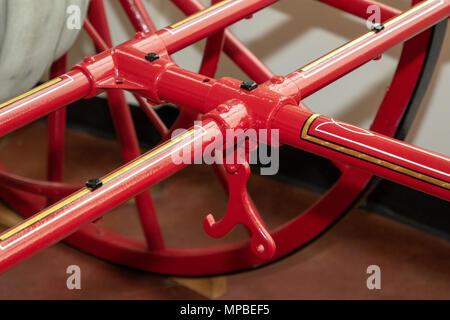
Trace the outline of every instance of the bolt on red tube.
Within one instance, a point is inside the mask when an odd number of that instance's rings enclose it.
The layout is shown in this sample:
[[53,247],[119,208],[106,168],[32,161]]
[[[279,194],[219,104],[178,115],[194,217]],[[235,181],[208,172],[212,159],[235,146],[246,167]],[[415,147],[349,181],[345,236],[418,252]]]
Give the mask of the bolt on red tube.
[[[20,224],[0,234],[0,273],[36,252],[58,241],[72,233],[84,225],[97,219],[104,213],[110,210],[154,184],[173,174],[189,164],[181,162],[175,163],[172,158],[174,154],[178,153],[186,147],[201,144],[202,148],[211,143],[217,136],[221,135],[221,130],[214,121],[207,120],[200,126],[196,126],[129,163],[110,174],[98,179],[96,187],[92,189],[92,180],[86,187],[26,220]],[[192,157],[197,156],[193,152]]]

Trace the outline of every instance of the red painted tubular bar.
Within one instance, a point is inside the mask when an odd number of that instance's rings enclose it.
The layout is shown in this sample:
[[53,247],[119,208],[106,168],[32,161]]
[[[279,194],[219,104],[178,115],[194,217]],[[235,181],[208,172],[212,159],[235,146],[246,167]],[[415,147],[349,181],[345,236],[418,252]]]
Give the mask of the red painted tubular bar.
[[168,52],[172,53],[184,48],[189,45],[196,42],[201,39],[242,19],[278,1],[279,0],[223,0],[215,5],[185,19],[165,28],[158,32],[158,34],[165,44]]
[[[232,33],[228,30],[225,30],[224,52],[251,78],[255,81],[259,83],[265,82],[274,76],[270,69],[252,52]],[[205,8],[201,2],[197,0],[171,0],[182,11],[187,15],[192,15],[205,9]]]
[[[92,84],[82,72],[75,70],[51,81],[7,102],[0,104],[0,136],[40,118],[51,112],[82,98],[92,93]],[[231,24],[271,4],[277,0],[224,0],[215,5],[204,10],[198,15],[194,15],[162,30],[157,33],[164,42],[169,53],[177,51],[201,39],[206,36]],[[218,11],[222,14],[217,15]]]
[[184,168],[187,164],[174,162],[172,156],[187,147],[198,145],[202,148],[213,141],[221,132],[220,128],[212,121],[206,120],[201,127],[192,128],[181,135],[145,154],[110,174],[101,178],[101,185],[96,189],[84,188],[41,212],[31,217],[20,224],[0,234],[0,273],[36,252],[62,239],[86,224],[94,220],[123,202],[138,194],[143,190]]
[[378,32],[374,31],[369,32],[305,66],[295,72],[288,75],[288,78],[294,82],[301,91],[295,98],[299,100],[308,96],[365,63],[375,58],[388,49],[401,42],[405,41],[436,23],[447,18],[450,14],[450,0],[425,0],[398,16],[388,21],[383,24],[384,29]]
[[147,12],[143,3],[142,0],[120,0],[121,4],[131,21],[136,30],[141,31],[146,33],[150,32],[151,33],[155,33],[157,29],[154,24]]
[[385,4],[378,1],[368,0],[348,0],[344,1],[340,0],[318,0],[321,2],[329,5],[364,19],[370,18],[368,17],[374,13],[368,11],[368,7],[375,6],[379,8],[381,17],[381,23],[388,19],[390,19],[400,14],[402,12],[395,9]]
[[432,152],[374,132],[323,116],[311,113],[305,107],[291,106],[285,106],[276,115],[272,127],[280,129],[280,141],[303,150],[334,160],[338,160],[376,175],[387,179],[433,195],[449,201],[450,197],[450,158]]
[[91,86],[87,77],[79,71],[73,71],[45,83],[15,98],[0,104],[0,136],[4,135],[16,129],[42,117],[49,113],[84,97],[89,93]]

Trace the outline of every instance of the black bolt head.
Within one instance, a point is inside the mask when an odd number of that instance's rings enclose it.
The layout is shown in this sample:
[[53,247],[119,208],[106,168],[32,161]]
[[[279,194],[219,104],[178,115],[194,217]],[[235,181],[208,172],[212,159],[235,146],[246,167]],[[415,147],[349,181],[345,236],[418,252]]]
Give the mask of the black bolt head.
[[372,25],[371,30],[377,33],[385,29],[384,25],[379,23],[376,23]]
[[95,190],[103,185],[103,182],[99,179],[95,178],[93,179],[88,179],[90,180],[86,181],[85,186],[93,191],[94,190]]
[[151,62],[152,62],[159,59],[160,58],[158,54],[153,52],[146,54],[145,59]]
[[251,91],[257,88],[258,86],[259,85],[255,82],[251,80],[243,81],[240,87],[245,90],[250,91]]

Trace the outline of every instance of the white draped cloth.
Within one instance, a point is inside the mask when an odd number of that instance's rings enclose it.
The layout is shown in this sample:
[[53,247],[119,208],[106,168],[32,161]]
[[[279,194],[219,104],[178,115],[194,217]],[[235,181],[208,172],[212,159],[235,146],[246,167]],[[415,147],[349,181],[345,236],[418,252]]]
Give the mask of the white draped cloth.
[[35,85],[48,69],[52,62],[64,54],[73,44],[80,30],[74,27],[69,20],[72,14],[77,14],[75,9],[80,8],[81,27],[86,12],[89,0],[0,0],[0,102],[4,101],[26,91]]

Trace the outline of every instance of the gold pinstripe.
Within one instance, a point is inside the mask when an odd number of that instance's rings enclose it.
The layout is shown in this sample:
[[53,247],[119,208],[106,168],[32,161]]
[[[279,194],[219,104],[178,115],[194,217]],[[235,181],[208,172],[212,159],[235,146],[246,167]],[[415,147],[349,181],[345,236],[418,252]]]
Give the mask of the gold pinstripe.
[[232,1],[234,0],[225,0],[216,4],[205,9],[190,16],[185,19],[178,22],[169,26],[170,28],[174,29],[192,20],[201,16],[206,13],[211,11]]
[[36,93],[53,85],[63,80],[63,78],[56,78],[54,79],[49,81],[25,93],[0,104],[0,109],[8,106],[18,101],[30,96],[35,93]]
[[[377,33],[373,31],[371,31],[342,46],[320,58],[301,68],[300,71],[305,72],[309,71],[329,60],[334,57],[340,54],[346,50],[368,39]],[[435,2],[441,0],[427,0],[408,10],[398,16],[391,19],[384,23],[385,28],[391,27],[391,26],[413,14],[421,10]]]
[[443,180],[432,177],[421,173],[395,164],[373,156],[334,143],[321,138],[319,138],[309,135],[308,132],[312,124],[321,114],[314,114],[307,119],[301,133],[301,138],[308,141],[312,142],[333,150],[367,161],[372,163],[395,171],[400,173],[437,186],[441,187],[445,189],[450,190],[450,183]]

